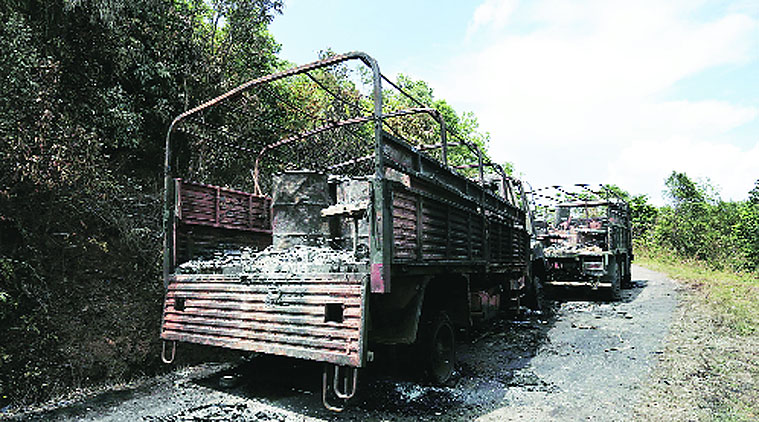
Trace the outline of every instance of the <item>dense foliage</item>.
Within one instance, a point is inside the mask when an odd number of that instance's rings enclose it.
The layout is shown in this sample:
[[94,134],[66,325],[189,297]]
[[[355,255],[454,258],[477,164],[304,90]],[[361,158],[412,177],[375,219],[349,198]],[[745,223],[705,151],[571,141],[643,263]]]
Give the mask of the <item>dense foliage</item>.
[[759,179],[749,195],[749,199],[742,201],[723,201],[713,187],[707,182],[695,182],[684,173],[674,172],[665,180],[669,205],[656,209],[644,203],[642,208],[638,208],[636,234],[640,245],[661,253],[673,254],[680,258],[701,261],[716,269],[724,269],[742,272],[759,272]]
[[158,354],[156,337],[161,299],[158,267],[160,252],[160,181],[165,130],[171,118],[191,105],[254,76],[268,73],[278,65],[275,54],[278,47],[265,28],[282,4],[275,0],[202,1],[20,0],[0,3],[0,128],[0,362],[0,408],[10,401],[26,402],[46,397],[62,388],[154,371]]

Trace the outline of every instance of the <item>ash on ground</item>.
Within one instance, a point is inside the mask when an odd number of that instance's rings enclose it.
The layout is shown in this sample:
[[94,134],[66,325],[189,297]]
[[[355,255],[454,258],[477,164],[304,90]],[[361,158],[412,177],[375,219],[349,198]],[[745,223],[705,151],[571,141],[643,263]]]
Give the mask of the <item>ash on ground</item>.
[[319,247],[298,245],[285,249],[276,249],[271,246],[261,251],[257,252],[250,248],[245,248],[217,253],[210,259],[201,259],[188,261],[176,267],[179,274],[204,274],[213,273],[217,274],[270,273],[287,273],[294,274],[330,272],[334,273],[357,272],[367,271],[368,261],[364,259],[357,259],[352,251],[333,249],[329,247]]

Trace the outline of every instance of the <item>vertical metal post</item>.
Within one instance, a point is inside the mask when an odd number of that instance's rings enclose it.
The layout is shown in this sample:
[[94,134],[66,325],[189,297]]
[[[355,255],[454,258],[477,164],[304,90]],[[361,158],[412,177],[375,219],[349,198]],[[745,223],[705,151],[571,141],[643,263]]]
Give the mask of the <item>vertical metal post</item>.
[[483,161],[481,148],[476,145],[474,146],[477,150],[479,175],[480,193],[480,210],[482,225],[483,253],[483,258],[489,263],[491,263],[490,248],[489,242],[490,236],[490,230],[487,219],[485,215],[485,194]]
[[371,67],[373,75],[373,90],[374,108],[373,112],[374,124],[375,148],[376,149],[375,160],[375,173],[377,178],[381,178],[385,175],[382,174],[384,165],[383,161],[382,146],[382,81],[378,63],[374,60],[370,58],[363,58],[364,62]]
[[164,288],[168,288],[169,276],[173,270],[174,262],[174,242],[173,237],[175,221],[174,209],[171,205],[174,198],[174,190],[171,149],[171,135],[179,117],[172,121],[167,132],[165,142],[164,182],[164,198],[162,222],[164,234],[163,267],[163,280]]
[[423,214],[424,200],[421,195],[416,195],[416,260],[420,262],[423,260]]
[[[471,213],[467,213],[467,234],[468,238],[467,247],[467,255],[468,259],[472,260],[472,253],[473,249],[472,244],[474,237],[472,231],[472,217]],[[483,250],[484,248],[484,240],[483,238]]]
[[220,187],[217,186],[215,190],[215,225],[217,226],[219,225],[221,221],[220,214]]
[[371,232],[370,252],[371,264],[370,288],[372,293],[390,293],[390,272],[392,236],[392,218],[390,198],[387,184],[384,178],[384,158],[382,132],[382,81],[378,63],[368,55],[361,55],[362,61],[372,69],[373,77],[373,86],[374,108],[373,114],[374,122],[375,150],[375,176],[373,182],[373,203],[370,228]]
[[451,258],[452,254],[451,247],[452,249],[451,236],[451,209],[450,205],[445,204],[446,216],[446,245],[445,254],[446,258]]
[[438,118],[440,125],[441,134],[442,152],[442,156],[443,162],[446,167],[448,166],[447,149],[448,149],[447,140],[447,130],[445,122],[442,116],[439,112],[438,114]]
[[484,186],[484,172],[483,163],[482,152],[481,150],[478,146],[474,145],[477,149],[478,158],[479,178],[481,187],[482,186]]

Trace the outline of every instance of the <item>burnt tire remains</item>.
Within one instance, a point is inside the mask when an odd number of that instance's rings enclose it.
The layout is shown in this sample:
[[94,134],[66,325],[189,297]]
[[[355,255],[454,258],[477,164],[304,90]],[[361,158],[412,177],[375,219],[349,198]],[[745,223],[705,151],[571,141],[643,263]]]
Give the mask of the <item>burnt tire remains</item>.
[[441,311],[437,313],[433,319],[424,324],[423,331],[421,335],[419,347],[419,354],[420,361],[424,362],[424,378],[428,381],[434,384],[442,384],[447,382],[453,375],[455,364],[455,333],[453,325],[447,313]]
[[610,299],[613,301],[618,301],[621,299],[622,279],[621,272],[622,274],[622,268],[620,264],[616,259],[612,258],[610,261],[609,272],[609,276],[611,285],[609,293]]

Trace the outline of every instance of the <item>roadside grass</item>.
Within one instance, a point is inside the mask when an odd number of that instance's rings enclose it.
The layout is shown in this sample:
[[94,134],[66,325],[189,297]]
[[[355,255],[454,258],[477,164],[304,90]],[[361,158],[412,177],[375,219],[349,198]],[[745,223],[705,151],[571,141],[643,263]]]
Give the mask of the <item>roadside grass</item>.
[[759,420],[759,277],[755,274],[741,274],[711,269],[698,262],[684,261],[638,249],[635,263],[666,274],[680,283],[680,302],[672,323],[670,334],[650,383],[643,390],[643,399],[637,412],[638,419],[653,421],[665,418],[675,421],[692,421],[741,422]]
[[704,295],[704,302],[714,309],[719,320],[719,325],[739,335],[750,335],[759,332],[759,275],[752,273],[738,273],[722,270],[714,270],[697,261],[684,261],[671,256],[661,255],[655,256],[647,251],[637,250],[636,255],[636,263],[666,274],[699,290]]

